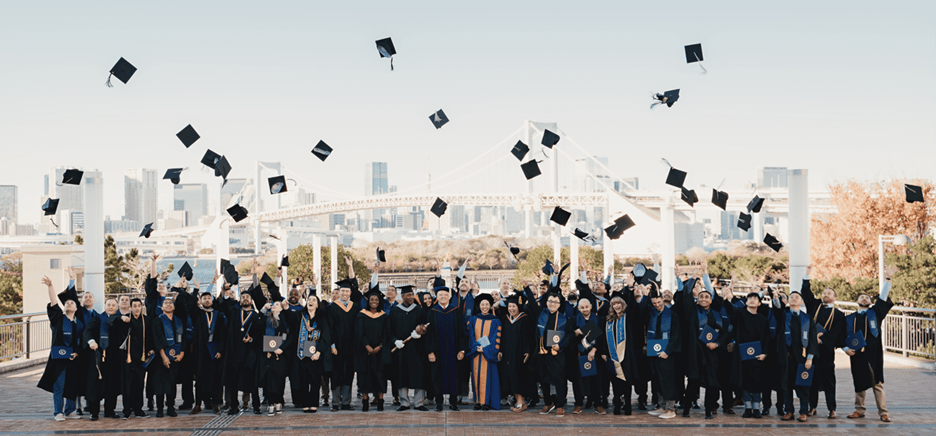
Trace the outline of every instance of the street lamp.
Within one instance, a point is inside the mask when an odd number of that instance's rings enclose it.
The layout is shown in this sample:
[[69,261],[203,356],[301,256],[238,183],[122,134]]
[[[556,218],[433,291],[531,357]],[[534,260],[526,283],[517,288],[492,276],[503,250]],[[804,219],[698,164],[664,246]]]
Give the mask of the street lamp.
[[895,245],[905,245],[910,243],[910,239],[908,236],[900,234],[901,235],[879,235],[879,292],[883,290],[885,285],[885,262],[884,258],[885,252],[885,243],[891,243]]

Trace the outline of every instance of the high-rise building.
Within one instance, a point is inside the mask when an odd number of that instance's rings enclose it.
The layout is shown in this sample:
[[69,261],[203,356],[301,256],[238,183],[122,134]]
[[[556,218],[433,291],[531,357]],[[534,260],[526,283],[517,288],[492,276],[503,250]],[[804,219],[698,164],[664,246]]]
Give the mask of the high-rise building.
[[197,222],[198,219],[207,214],[208,193],[206,184],[179,184],[174,186],[174,211],[184,211],[189,212],[187,222]]
[[14,227],[18,221],[18,205],[17,186],[11,185],[0,185],[0,219],[6,219],[10,221]]
[[238,195],[244,186],[248,183],[248,179],[242,178],[236,179],[229,179],[220,190],[220,207],[222,212],[231,206],[231,201],[235,195]]
[[577,192],[603,192],[605,189],[604,185],[611,186],[611,179],[604,167],[608,167],[608,157],[591,156],[586,159],[575,160],[574,169],[573,190]]
[[158,180],[156,170],[149,169],[135,168],[136,169],[126,169],[124,177],[125,201],[125,220],[140,222],[144,224],[155,222],[157,218],[158,202]]
[[84,215],[82,211],[68,210],[63,210],[61,213],[61,220],[58,231],[65,235],[71,235],[82,234],[84,229]]
[[787,177],[788,171],[788,167],[762,167],[757,169],[757,188],[789,188]]
[[613,180],[613,188],[616,192],[623,193],[630,191],[639,190],[639,181],[638,177],[630,177],[628,178],[623,178],[620,180]]
[[[381,195],[389,193],[388,172],[388,164],[385,162],[367,162],[365,165],[365,196]],[[383,219],[387,212],[383,209],[375,209],[365,212],[366,220],[376,228],[391,227],[394,223]]]

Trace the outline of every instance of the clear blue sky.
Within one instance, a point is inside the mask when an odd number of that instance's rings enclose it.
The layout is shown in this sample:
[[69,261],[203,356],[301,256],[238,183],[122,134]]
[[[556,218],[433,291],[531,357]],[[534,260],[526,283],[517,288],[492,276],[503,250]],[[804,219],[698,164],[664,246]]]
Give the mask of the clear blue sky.
[[[123,214],[123,169],[130,167],[166,168],[187,165],[196,169],[206,147],[229,156],[235,177],[250,177],[253,160],[281,161],[319,183],[355,194],[363,193],[363,161],[389,161],[391,183],[403,188],[425,181],[426,159],[451,166],[509,136],[526,119],[558,122],[561,128],[596,155],[609,157],[613,170],[623,176],[640,176],[642,187],[662,188],[665,169],[658,163],[661,156],[691,173],[687,183],[736,187],[755,178],[756,166],[808,167],[812,189],[845,179],[936,178],[936,6],[931,1],[645,2],[600,1],[346,2],[167,1],[149,2],[4,2],[0,8],[0,145],[3,155],[0,183],[20,186],[20,222],[38,220],[43,176],[54,165],[103,169],[108,199],[104,212],[116,218]],[[121,55],[140,68],[129,84],[106,88],[107,71]],[[373,41],[391,35],[399,52],[393,73],[378,55]],[[649,110],[650,93],[682,88],[680,100],[674,107]],[[709,74],[684,62],[683,45],[702,42]],[[191,122],[203,138],[187,150],[173,135]],[[324,165],[308,151],[321,138],[337,149]],[[437,132],[426,117],[442,107],[452,122]],[[219,181],[198,170],[187,173],[187,182],[208,182],[215,193]],[[171,183],[160,183],[161,207],[169,206]]]

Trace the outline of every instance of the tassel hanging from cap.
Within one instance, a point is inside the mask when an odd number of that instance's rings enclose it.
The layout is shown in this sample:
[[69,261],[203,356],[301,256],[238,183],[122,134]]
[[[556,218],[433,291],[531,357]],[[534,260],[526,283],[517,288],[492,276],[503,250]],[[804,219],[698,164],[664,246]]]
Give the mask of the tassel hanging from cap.
[[697,53],[693,53],[693,54],[695,57],[698,64],[702,70],[702,74],[707,74],[707,71],[701,63],[701,61],[699,58]]
[[390,56],[391,66],[391,71],[395,70],[394,69],[393,64],[393,58],[394,57]]
[[112,88],[113,86],[111,83],[111,78],[113,77],[113,73],[111,73],[108,78],[106,83],[107,87],[108,87]]

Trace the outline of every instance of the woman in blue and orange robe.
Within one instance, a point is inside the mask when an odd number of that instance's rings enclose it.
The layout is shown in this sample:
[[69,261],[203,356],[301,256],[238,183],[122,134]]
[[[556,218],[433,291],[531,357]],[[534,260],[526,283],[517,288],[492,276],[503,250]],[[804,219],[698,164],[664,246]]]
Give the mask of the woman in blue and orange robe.
[[501,325],[500,320],[492,313],[493,299],[490,294],[480,294],[475,300],[475,308],[474,315],[468,321],[469,338],[468,357],[471,364],[473,388],[476,404],[474,410],[500,410],[500,383],[497,364],[502,356],[500,351]]

